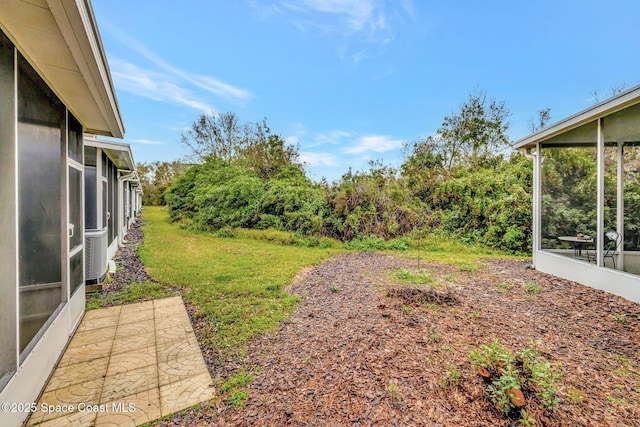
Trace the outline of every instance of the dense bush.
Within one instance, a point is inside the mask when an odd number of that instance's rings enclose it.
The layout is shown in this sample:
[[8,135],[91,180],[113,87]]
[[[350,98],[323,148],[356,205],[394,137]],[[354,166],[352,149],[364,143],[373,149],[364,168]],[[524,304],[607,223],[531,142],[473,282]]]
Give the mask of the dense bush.
[[324,216],[327,206],[322,189],[313,183],[297,167],[286,168],[273,178],[266,180],[262,179],[253,171],[234,162],[210,158],[205,164],[193,166],[177,179],[165,195],[172,221],[182,220],[196,228],[217,231],[229,228],[271,228],[282,231],[293,231],[303,234],[318,234],[324,226]]
[[427,218],[427,206],[418,199],[413,197],[406,185],[405,180],[398,176],[396,170],[372,163],[372,168],[368,173],[362,172],[355,173],[349,172],[342,177],[341,181],[326,189],[327,200],[331,207],[331,215],[327,218],[325,229],[330,235],[345,240],[359,239],[373,235],[386,239],[402,236],[424,225]]
[[193,166],[177,177],[165,195],[171,219],[196,228],[214,231],[217,235],[232,236],[235,228],[269,229],[317,239],[329,237],[351,242],[354,248],[388,248],[391,240],[404,248],[408,241],[402,237],[422,235],[434,231],[456,236],[464,242],[478,243],[513,252],[529,251],[531,241],[531,162],[519,154],[505,160],[500,152],[505,149],[508,112],[503,104],[481,93],[472,93],[459,112],[447,116],[437,134],[422,141],[404,145],[407,151],[405,161],[398,170],[384,165],[381,161],[371,162],[368,170],[353,173],[350,169],[338,182],[315,184],[308,179],[301,164],[297,147],[288,146],[280,136],[271,133],[266,122],[242,125],[235,114],[202,115],[181,139],[203,163]]
[[529,250],[531,245],[531,223],[532,201],[531,196],[532,174],[531,162],[523,156],[515,155],[508,161],[504,161],[495,169],[483,169],[472,171],[459,169],[455,175],[437,185],[434,194],[434,207],[438,209],[442,227],[468,243],[478,243],[515,252],[524,252]]
[[288,177],[270,180],[266,185],[266,191],[260,200],[260,210],[257,228],[272,228],[283,231],[295,231],[305,235],[312,234],[318,234],[323,227],[324,221],[324,215],[327,209],[327,205],[321,188],[314,185],[302,174],[295,174]]
[[[262,179],[252,170],[235,162],[211,159],[203,164],[193,166],[177,179],[165,195],[172,221],[180,220],[198,229],[205,229],[228,235],[233,228],[271,229],[295,233],[301,236],[331,237],[353,242],[354,248],[389,247],[384,241],[399,238],[418,231],[437,227],[467,243],[478,243],[513,252],[524,252],[530,248],[531,232],[531,162],[522,156],[516,154],[508,161],[502,161],[497,168],[471,171],[461,168],[433,182],[434,190],[424,201],[423,187],[417,192],[413,192],[408,178],[391,168],[373,164],[369,172],[346,173],[338,183],[321,185],[312,183],[298,167],[285,168],[271,179]],[[415,183],[419,176],[415,168],[410,176]],[[425,170],[426,175],[432,174],[432,170]]]

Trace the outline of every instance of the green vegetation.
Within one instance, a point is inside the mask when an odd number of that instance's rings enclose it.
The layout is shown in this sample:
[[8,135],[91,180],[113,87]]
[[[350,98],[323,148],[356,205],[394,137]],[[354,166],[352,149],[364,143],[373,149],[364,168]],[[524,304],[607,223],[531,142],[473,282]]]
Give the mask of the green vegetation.
[[431,283],[435,280],[423,269],[413,272],[408,269],[401,269],[395,273],[395,277],[403,283],[418,284],[426,284]]
[[315,264],[328,257],[337,253],[339,249],[314,247],[302,249],[297,246],[278,243],[268,240],[257,240],[239,235],[234,238],[217,238],[208,233],[182,229],[168,220],[166,211],[157,207],[147,207],[144,212],[145,228],[145,244],[139,250],[140,257],[154,279],[160,282],[184,287],[186,291],[185,297],[194,302],[201,311],[199,315],[205,316],[212,326],[210,346],[220,353],[229,353],[236,350],[241,352],[247,340],[261,333],[271,330],[294,310],[296,299],[283,290],[302,268]]
[[249,395],[249,391],[246,388],[253,383],[255,378],[252,373],[248,373],[243,369],[239,369],[241,370],[232,376],[218,387],[218,394],[224,396],[223,401],[227,404],[239,410],[243,408]]
[[499,283],[495,284],[499,291],[504,292],[508,291],[509,290],[513,287],[513,284],[506,282],[502,282],[504,283]]
[[[490,383],[487,388],[492,400],[499,410],[508,415],[514,410],[523,406],[525,398],[535,399],[541,409],[552,410],[559,400],[556,396],[555,384],[560,375],[559,368],[544,360],[537,348],[541,341],[534,342],[530,340],[530,346],[521,352],[515,357],[511,351],[499,344],[497,340],[489,345],[482,345],[480,350],[472,350],[469,357],[473,365]],[[526,391],[527,395],[521,394]]]
[[[166,201],[171,219],[186,228],[212,232],[221,237],[234,236],[237,229],[271,230],[293,234],[291,240],[322,246],[322,239],[331,238],[345,242],[351,250],[409,250],[413,242],[431,234],[471,245],[477,244],[517,254],[528,253],[530,246],[532,163],[520,154],[505,155],[509,145],[507,135],[509,113],[504,103],[487,97],[484,92],[476,91],[460,106],[460,110],[445,116],[442,126],[435,135],[419,141],[405,143],[405,160],[399,168],[388,167],[381,160],[371,161],[367,171],[348,171],[336,182],[312,182],[307,176],[299,157],[298,147],[286,145],[283,138],[271,132],[266,122],[241,124],[234,112],[200,116],[182,136],[181,142],[188,148],[195,163],[184,171],[185,163],[148,165],[147,181],[157,187],[147,191],[160,203]],[[548,119],[548,109],[545,118],[541,117],[541,127]],[[469,263],[467,271],[473,271],[473,263]],[[167,188],[162,197],[156,195]]]
[[444,377],[439,380],[439,384],[440,388],[445,388],[452,385],[457,384],[461,376],[461,372],[456,368],[449,363],[447,372],[445,377]]
[[398,393],[397,388],[397,384],[392,382],[391,382],[388,387],[389,393],[391,397],[392,401],[397,402],[401,401],[401,399]]
[[616,313],[611,316],[612,319],[617,322],[621,323],[625,323],[627,314],[623,312],[621,313]]
[[[509,112],[504,102],[489,98],[483,91],[474,91],[458,110],[446,115],[435,135],[405,143],[404,161],[396,169],[376,159],[363,171],[348,170],[337,182],[313,182],[307,175],[297,147],[286,144],[284,138],[271,132],[266,122],[241,124],[235,113],[202,114],[182,136],[181,141],[190,150],[192,163],[170,162],[142,164],[141,177],[146,204],[168,204],[171,219],[187,228],[210,231],[221,237],[232,236],[237,228],[293,233],[298,241],[316,244],[327,237],[348,243],[353,250],[408,250],[412,240],[433,234],[470,245],[479,245],[521,255],[531,253],[532,162],[520,153],[511,152],[507,135]],[[543,156],[541,208],[543,248],[570,248],[559,241],[557,236],[583,234],[595,236],[596,212],[595,205],[596,169],[595,144],[576,147],[544,147],[538,155]],[[640,246],[640,181],[625,178],[625,245]],[[605,229],[615,228],[616,196],[616,169],[608,166],[605,170]],[[551,118],[549,109],[542,109],[531,130],[541,130]],[[625,152],[625,164],[637,164],[640,160],[640,149],[630,147]],[[614,162],[617,151],[612,147],[605,147],[606,164]]]
[[96,292],[88,293],[86,297],[86,311],[108,306],[126,304],[167,297],[172,295],[171,291],[161,284],[148,282],[142,283],[133,283],[120,292],[113,294],[104,295],[100,292]]

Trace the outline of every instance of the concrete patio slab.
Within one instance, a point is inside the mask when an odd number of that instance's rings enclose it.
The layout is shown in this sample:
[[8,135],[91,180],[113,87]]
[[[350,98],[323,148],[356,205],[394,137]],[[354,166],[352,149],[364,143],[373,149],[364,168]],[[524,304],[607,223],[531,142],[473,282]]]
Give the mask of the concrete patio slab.
[[86,314],[48,383],[37,405],[37,410],[28,421],[27,426],[135,426],[212,399],[216,394],[181,297],[172,298],[90,311]]

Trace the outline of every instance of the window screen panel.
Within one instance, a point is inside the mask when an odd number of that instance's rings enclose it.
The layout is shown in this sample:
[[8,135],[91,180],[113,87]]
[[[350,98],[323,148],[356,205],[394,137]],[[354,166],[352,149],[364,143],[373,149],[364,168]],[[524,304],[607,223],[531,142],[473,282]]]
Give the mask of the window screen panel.
[[69,238],[69,251],[73,251],[77,247],[83,244],[82,238],[84,226],[84,213],[82,209],[82,197],[83,193],[82,182],[82,171],[72,167],[69,167],[69,222],[73,227],[72,235]]
[[83,130],[82,126],[78,120],[70,113],[68,113],[68,157],[82,164],[83,148]]
[[62,288],[62,247],[63,239],[61,202],[63,177],[66,172],[62,162],[65,125],[64,116],[65,108],[23,57],[18,57],[18,136],[19,268],[19,346],[21,353],[45,324],[64,299]]

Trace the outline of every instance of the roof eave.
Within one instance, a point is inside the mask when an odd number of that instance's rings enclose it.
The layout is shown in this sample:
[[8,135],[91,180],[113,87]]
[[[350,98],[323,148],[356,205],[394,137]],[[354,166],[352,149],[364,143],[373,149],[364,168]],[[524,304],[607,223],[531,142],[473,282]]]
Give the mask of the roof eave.
[[89,0],[40,0],[36,2],[30,2],[15,0],[0,1],[0,27],[11,40],[21,53],[78,120],[82,123],[85,130],[92,133],[120,138],[124,137],[124,127],[108,65],[92,9]]
[[513,149],[523,149],[535,147],[538,142],[542,142],[563,133],[636,104],[640,103],[640,84],[630,89],[562,120],[517,141],[512,144]]
[[135,163],[130,145],[126,143],[122,143],[113,141],[107,141],[85,135],[83,145],[102,149],[114,163],[119,170],[126,171],[136,172]]

